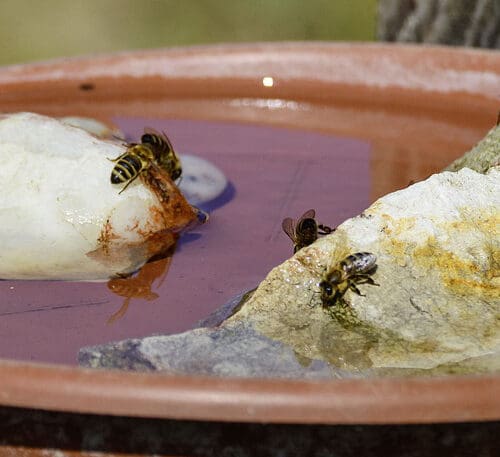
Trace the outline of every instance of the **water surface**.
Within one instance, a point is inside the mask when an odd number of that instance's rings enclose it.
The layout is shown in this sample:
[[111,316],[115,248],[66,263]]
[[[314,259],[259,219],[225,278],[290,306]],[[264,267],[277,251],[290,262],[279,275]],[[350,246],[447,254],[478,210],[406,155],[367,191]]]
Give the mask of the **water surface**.
[[360,140],[298,130],[231,123],[179,120],[116,118],[115,122],[120,126],[130,140],[138,140],[145,126],[165,131],[178,152],[198,155],[212,162],[224,172],[230,183],[224,194],[203,207],[212,214],[209,223],[182,237],[165,276],[153,280],[151,293],[137,294],[143,298],[132,298],[122,316],[109,320],[123,305],[125,298],[112,292],[105,283],[42,281],[0,281],[0,357],[44,362],[76,364],[76,356],[80,347],[157,333],[175,333],[187,330],[240,292],[255,287],[271,269],[291,255],[291,242],[281,230],[281,220],[288,216],[296,218],[309,208],[315,208],[319,222],[333,226],[358,213],[369,205],[372,180],[370,173],[370,144]]

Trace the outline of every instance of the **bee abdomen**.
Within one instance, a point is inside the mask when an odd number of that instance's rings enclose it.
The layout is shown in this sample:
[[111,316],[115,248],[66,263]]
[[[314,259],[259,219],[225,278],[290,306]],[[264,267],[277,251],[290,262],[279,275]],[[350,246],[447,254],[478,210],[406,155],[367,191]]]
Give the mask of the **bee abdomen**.
[[367,252],[359,252],[350,255],[345,258],[341,263],[341,268],[347,273],[365,273],[373,269],[375,266],[377,258],[374,254]]
[[127,155],[118,161],[112,171],[111,176],[111,183],[116,184],[123,183],[131,179],[138,174],[141,169],[141,161],[137,158],[131,155]]

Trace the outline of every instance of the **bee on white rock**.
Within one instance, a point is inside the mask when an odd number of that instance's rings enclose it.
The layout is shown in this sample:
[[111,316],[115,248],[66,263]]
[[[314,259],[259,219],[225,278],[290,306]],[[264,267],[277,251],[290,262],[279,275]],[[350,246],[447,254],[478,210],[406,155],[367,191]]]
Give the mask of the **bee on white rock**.
[[74,127],[52,118],[31,113],[19,113],[0,117],[0,178],[2,185],[0,196],[0,279],[49,279],[96,280],[129,274],[137,270],[150,258],[164,251],[175,242],[177,234],[195,224],[198,218],[198,211],[188,203],[165,171],[153,166],[143,179],[138,179],[123,193],[108,179],[114,164],[107,159],[120,156],[126,148],[122,143],[101,140],[79,128]]

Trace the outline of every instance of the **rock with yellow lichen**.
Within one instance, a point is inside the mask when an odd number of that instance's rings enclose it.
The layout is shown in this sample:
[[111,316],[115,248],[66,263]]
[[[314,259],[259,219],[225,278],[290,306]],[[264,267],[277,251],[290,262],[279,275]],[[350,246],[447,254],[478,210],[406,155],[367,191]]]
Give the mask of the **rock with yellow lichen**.
[[[353,370],[376,369],[389,372],[399,369],[434,369],[441,366],[456,370],[456,364],[475,357],[500,356],[500,168],[494,166],[485,176],[466,168],[454,173],[444,172],[412,186],[381,198],[359,216],[345,222],[331,235],[300,251],[292,258],[273,270],[233,320],[250,320],[259,332],[292,346],[297,353],[308,359],[321,359],[341,368]],[[326,310],[322,307],[318,285],[325,271],[351,253],[362,251],[373,252],[377,257],[377,269],[372,277],[380,286],[359,285],[363,297],[347,291],[348,307],[336,306]]]

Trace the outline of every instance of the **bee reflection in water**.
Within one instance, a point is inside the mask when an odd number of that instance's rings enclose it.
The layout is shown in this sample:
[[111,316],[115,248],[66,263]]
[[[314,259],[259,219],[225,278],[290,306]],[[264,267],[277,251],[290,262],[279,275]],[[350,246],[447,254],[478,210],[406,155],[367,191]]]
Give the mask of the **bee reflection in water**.
[[153,283],[158,280],[157,289],[161,286],[167,274],[172,261],[175,245],[168,253],[160,258],[151,260],[142,267],[137,274],[126,278],[115,278],[108,281],[107,286],[111,291],[125,299],[122,305],[107,321],[108,324],[112,324],[125,315],[132,299],[141,299],[151,301],[156,299],[160,296],[152,291]]

